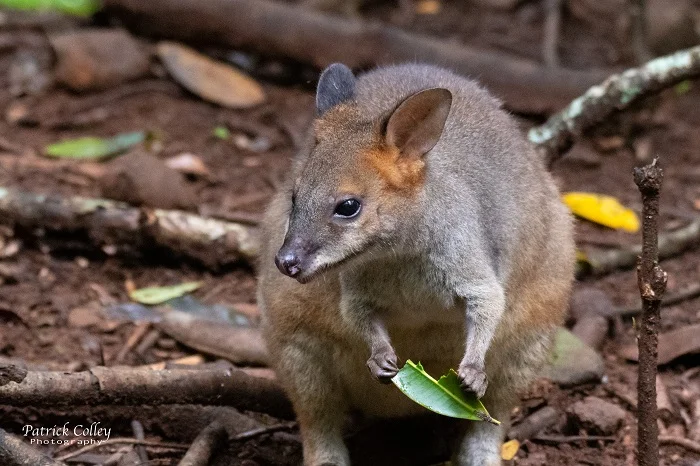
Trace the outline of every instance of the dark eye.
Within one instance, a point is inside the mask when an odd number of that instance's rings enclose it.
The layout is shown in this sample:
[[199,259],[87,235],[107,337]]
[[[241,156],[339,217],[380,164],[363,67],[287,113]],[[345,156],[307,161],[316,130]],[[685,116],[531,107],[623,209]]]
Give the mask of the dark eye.
[[334,217],[345,218],[350,218],[354,217],[359,213],[361,208],[361,204],[359,200],[355,199],[347,199],[338,203],[335,208],[334,213]]

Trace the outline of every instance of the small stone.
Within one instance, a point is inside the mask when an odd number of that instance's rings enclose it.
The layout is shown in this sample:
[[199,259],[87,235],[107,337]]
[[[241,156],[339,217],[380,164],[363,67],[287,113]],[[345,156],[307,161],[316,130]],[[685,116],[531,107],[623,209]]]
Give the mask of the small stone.
[[585,316],[589,315],[594,316],[612,316],[615,307],[610,298],[603,290],[590,286],[576,287],[572,293],[569,305],[569,315],[574,321],[578,321]]
[[603,377],[605,368],[603,359],[596,351],[566,329],[560,328],[556,335],[551,363],[544,369],[545,376],[554,382],[565,387],[577,385],[593,381],[599,381]]
[[76,91],[103,89],[109,88],[121,83],[147,75],[149,71],[150,61],[149,55],[133,37],[124,30],[95,28],[77,30],[51,36],[50,41],[56,54],[55,74],[57,81]]
[[102,181],[102,193],[105,197],[126,202],[135,205],[166,209],[193,209],[196,205],[196,194],[183,175],[177,171],[169,167],[158,158],[148,153],[137,151],[120,157],[109,163],[106,173]]
[[573,422],[577,428],[585,429],[589,434],[610,435],[615,434],[621,426],[627,412],[617,405],[593,396],[589,396],[583,400],[575,403],[569,408],[568,413],[571,422]]

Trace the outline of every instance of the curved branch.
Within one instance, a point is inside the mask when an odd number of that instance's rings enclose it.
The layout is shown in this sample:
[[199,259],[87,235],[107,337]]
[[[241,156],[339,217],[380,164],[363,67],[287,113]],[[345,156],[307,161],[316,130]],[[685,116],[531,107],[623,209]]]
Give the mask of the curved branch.
[[586,130],[600,123],[612,113],[626,108],[637,99],[665,89],[681,81],[700,76],[700,45],[655,59],[638,68],[629,69],[619,74],[614,74],[598,85],[591,87],[582,95],[571,102],[565,109],[549,118],[547,122],[540,126],[531,129],[528,134],[528,138],[545,156],[550,162],[556,159],[569,149],[575,138],[579,136]]

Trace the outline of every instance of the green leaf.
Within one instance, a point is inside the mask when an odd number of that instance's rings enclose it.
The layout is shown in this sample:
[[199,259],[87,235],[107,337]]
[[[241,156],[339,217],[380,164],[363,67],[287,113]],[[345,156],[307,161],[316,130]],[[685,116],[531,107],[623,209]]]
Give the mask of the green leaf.
[[187,282],[178,285],[159,287],[149,287],[135,290],[129,293],[129,297],[133,300],[141,304],[152,305],[160,304],[172,299],[180,297],[201,287],[202,283],[200,282]]
[[101,9],[101,2],[98,0],[0,0],[0,6],[14,9],[39,11],[40,10],[51,10],[71,15],[82,16],[87,17],[92,15]]
[[229,139],[231,135],[229,129],[224,126],[218,126],[214,128],[212,133],[214,137],[215,137],[222,140],[227,140]]
[[685,94],[692,90],[692,81],[690,80],[685,80],[680,82],[674,87],[674,88],[676,95],[680,96]]
[[404,366],[391,381],[408,397],[425,408],[440,414],[451,417],[488,422],[495,424],[501,423],[491,417],[483,405],[474,394],[467,394],[462,390],[457,373],[452,369],[437,381],[426,372],[420,363],[416,364],[409,359]]
[[120,134],[112,138],[108,138],[86,137],[58,142],[50,145],[45,148],[45,154],[51,157],[64,158],[97,160],[118,154],[145,140],[146,136],[145,132],[132,132]]

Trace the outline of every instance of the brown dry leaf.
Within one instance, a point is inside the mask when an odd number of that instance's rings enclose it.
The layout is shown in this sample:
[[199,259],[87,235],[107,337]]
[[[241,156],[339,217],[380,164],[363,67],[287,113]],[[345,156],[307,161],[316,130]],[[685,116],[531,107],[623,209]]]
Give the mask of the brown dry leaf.
[[421,0],[416,4],[415,9],[416,13],[422,15],[433,15],[438,13],[441,11],[442,5],[439,0]]
[[165,160],[165,165],[184,174],[207,178],[212,174],[199,156],[191,153],[183,153]]
[[[666,364],[681,356],[700,353],[700,324],[688,325],[679,328],[659,335],[658,340],[658,364]],[[620,354],[628,360],[638,361],[638,352],[637,343],[624,346],[620,350]]]
[[173,78],[180,84],[190,91],[206,100],[227,107],[236,109],[253,107],[262,103],[265,99],[264,91],[258,83],[246,75],[223,63],[214,60],[188,47],[174,42],[164,41],[157,44],[157,54]]
[[695,199],[693,203],[695,211],[696,210],[700,210],[700,199]]

